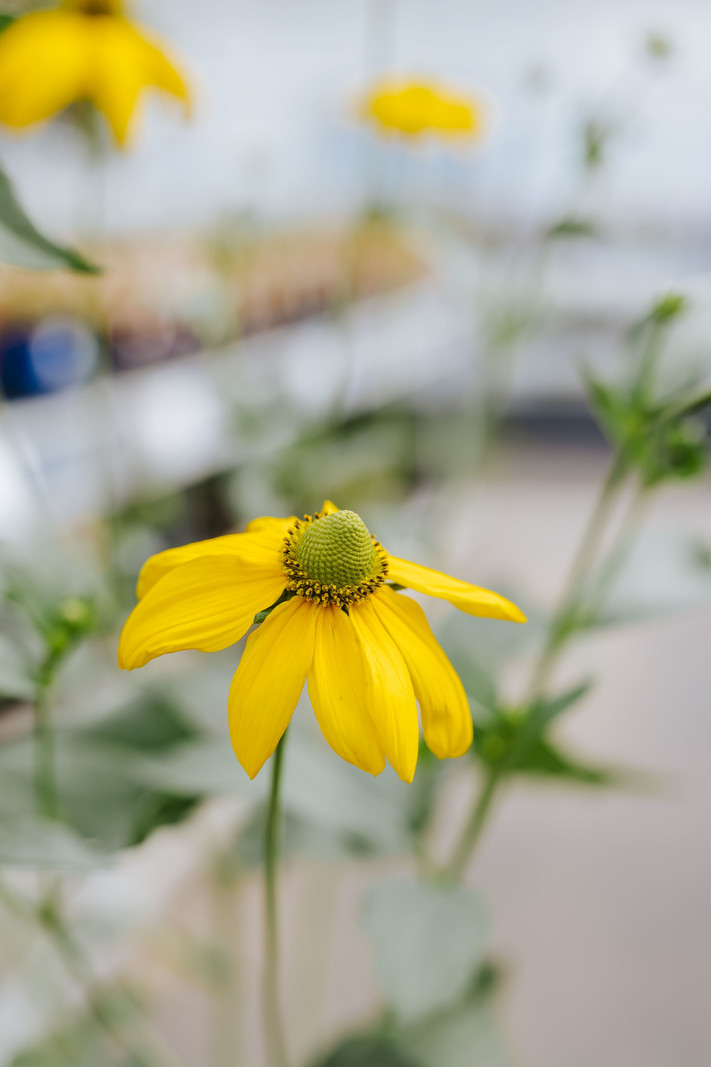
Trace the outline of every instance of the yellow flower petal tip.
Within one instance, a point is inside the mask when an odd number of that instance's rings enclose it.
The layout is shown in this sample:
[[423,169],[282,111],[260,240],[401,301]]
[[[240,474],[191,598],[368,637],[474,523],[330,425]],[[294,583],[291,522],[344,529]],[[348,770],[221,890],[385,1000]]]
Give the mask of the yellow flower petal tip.
[[454,94],[432,83],[413,81],[380,83],[373,87],[361,101],[358,110],[361,117],[386,133],[393,133],[412,138],[430,134],[446,137],[480,138],[484,130],[484,108],[481,102],[472,98]]
[[125,145],[130,138],[140,97],[146,90],[153,89],[167,93],[180,100],[187,115],[191,106],[190,92],[184,77],[158,44],[124,16],[120,0],[66,0],[59,7],[32,12],[17,19],[0,36],[0,123],[15,129],[24,129],[51,118],[72,104],[89,100],[104,116],[118,145]]
[[387,760],[403,781],[413,780],[419,747],[418,710],[426,743],[438,758],[461,757],[472,744],[472,720],[463,685],[431,631],[421,606],[392,587],[389,582],[447,600],[469,614],[521,622],[526,618],[514,604],[498,594],[388,554],[356,513],[325,502],[322,511],[299,519],[265,517],[251,521],[245,532],[171,549],[148,560],[139,579],[140,600],[124,627],[119,646],[119,667],[132,670],[163,654],[188,649],[214,651],[228,647],[246,634],[260,611],[268,614],[250,636],[231,685],[228,704],[230,731],[235,754],[251,779],[257,775],[287,727],[306,680],[318,724],[327,742],[339,756],[370,774],[379,775]]

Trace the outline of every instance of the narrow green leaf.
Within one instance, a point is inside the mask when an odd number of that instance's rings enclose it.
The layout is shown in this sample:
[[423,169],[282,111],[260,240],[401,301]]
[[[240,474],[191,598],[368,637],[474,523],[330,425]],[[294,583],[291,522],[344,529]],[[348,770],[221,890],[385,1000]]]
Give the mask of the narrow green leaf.
[[555,746],[549,741],[540,738],[527,748],[516,763],[516,772],[528,775],[563,779],[583,784],[604,786],[622,783],[623,775],[611,769],[587,764],[576,759]]
[[550,722],[568,710],[586,696],[591,689],[593,684],[592,680],[587,680],[569,689],[559,696],[539,703],[534,708],[532,712],[532,718],[535,722],[538,733],[541,733]]
[[41,233],[27,215],[21,204],[7,175],[0,168],[0,260],[15,266],[36,270],[66,269],[85,274],[98,274],[100,269],[76,251],[54,242]]
[[656,421],[660,424],[700,412],[711,406],[711,385],[707,382],[696,386],[682,393],[657,413]]

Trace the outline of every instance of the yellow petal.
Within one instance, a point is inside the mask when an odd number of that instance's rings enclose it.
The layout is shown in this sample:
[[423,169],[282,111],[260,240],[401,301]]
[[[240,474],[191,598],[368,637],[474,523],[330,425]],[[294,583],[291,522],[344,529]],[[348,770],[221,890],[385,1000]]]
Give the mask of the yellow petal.
[[276,601],[285,587],[284,577],[224,554],[194,559],[171,571],[152,587],[136,607],[124,626],[119,645],[119,666],[124,669],[133,669],[160,655],[186,649],[194,649],[206,652],[223,649],[240,639],[251,625],[255,614]]
[[266,516],[256,518],[247,523],[246,528],[246,532],[279,531],[281,537],[285,536],[289,528],[293,525],[296,520],[296,516],[292,516],[285,518]]
[[87,19],[77,14],[64,11],[39,11],[19,18],[0,35],[0,122],[20,128],[46,119],[88,95],[92,57],[91,35],[87,31]]
[[278,530],[270,527],[248,533],[230,534],[169,549],[150,557],[141,570],[137,585],[137,598],[141,599],[160,579],[177,567],[198,558],[224,554],[261,567],[266,571],[273,571],[275,578],[282,573],[279,556],[283,538]]
[[117,17],[90,20],[94,23],[94,54],[90,95],[97,108],[103,112],[119,145],[127,140],[140,94],[144,89],[152,87],[166,91],[188,103],[187,87],[177,70],[156,46],[125,18]]
[[425,740],[432,752],[440,758],[457,757],[465,753],[471,745],[473,736],[472,716],[462,683],[431,630],[421,607],[408,597],[384,588],[372,597],[372,603],[381,621],[396,644],[409,670],[420,709]]
[[367,685],[368,705],[380,747],[400,778],[408,782],[413,780],[418,754],[419,734],[415,696],[409,672],[401,654],[380,620],[369,599],[350,606],[350,617],[360,640],[368,672]]
[[339,607],[329,606],[315,610],[316,617],[313,661],[308,676],[309,695],[319,724],[326,740],[336,753],[345,760],[373,775],[380,773],[385,765],[384,755],[377,741],[375,729],[368,710],[367,675],[360,644],[351,620]]
[[315,614],[319,609],[302,598],[296,597],[277,607],[248,639],[239,667],[233,679],[229,696],[229,725],[233,747],[237,758],[250,777],[254,778],[274,750],[288,724],[299,697],[313,658]]
[[327,499],[324,502],[320,511],[320,515],[327,515],[340,510],[332,501]]
[[516,605],[501,595],[456,579],[448,575],[412,562],[388,556],[388,576],[393,582],[422,593],[447,600],[459,609],[471,615],[502,619],[517,622],[526,622],[526,617]]

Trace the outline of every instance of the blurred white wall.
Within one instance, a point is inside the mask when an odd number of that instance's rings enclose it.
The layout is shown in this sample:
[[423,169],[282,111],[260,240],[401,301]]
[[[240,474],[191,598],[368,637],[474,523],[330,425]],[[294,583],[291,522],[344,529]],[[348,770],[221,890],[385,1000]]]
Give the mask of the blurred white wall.
[[[526,221],[576,207],[579,168],[573,141],[586,115],[609,117],[618,130],[611,143],[609,168],[596,181],[595,196],[609,218],[646,226],[697,231],[710,225],[711,141],[706,134],[711,93],[711,9],[701,0],[505,0],[493,5],[460,0],[176,0],[134,0],[135,14],[175,43],[194,71],[199,97],[195,123],[187,126],[154,101],[147,110],[141,142],[136,151],[111,161],[103,213],[111,228],[180,227],[209,220],[229,210],[251,207],[268,216],[306,216],[340,211],[362,196],[365,143],[348,118],[348,105],[367,71],[383,66],[388,46],[367,57],[367,19],[394,11],[393,69],[443,77],[457,87],[483,90],[492,101],[491,130],[484,146],[451,154],[433,150],[398,179],[404,188],[430,191],[487,216]],[[61,234],[90,225],[81,148],[55,127],[20,139],[1,134],[0,152],[35,216]],[[654,63],[643,50],[649,32],[665,35],[674,48],[670,58]]]

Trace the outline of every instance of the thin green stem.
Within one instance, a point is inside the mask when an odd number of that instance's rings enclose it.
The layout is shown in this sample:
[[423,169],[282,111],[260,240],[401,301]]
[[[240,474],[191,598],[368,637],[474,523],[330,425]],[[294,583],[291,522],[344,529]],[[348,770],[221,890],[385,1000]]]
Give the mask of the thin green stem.
[[543,694],[562,649],[576,629],[575,615],[580,595],[598,555],[608,523],[627,473],[627,465],[623,456],[617,453],[608,471],[582,539],[573,560],[541,652],[534,666],[528,695],[524,703],[528,706],[535,704]]
[[469,817],[458,840],[450,860],[443,872],[448,881],[458,882],[462,879],[476,848],[488,818],[497,789],[503,775],[504,769],[503,764],[486,771]]
[[40,667],[37,681],[34,708],[34,773],[36,810],[38,815],[53,819],[59,818],[59,804],[56,774],[54,733],[49,704],[49,696],[57,669],[63,657],[65,650],[56,650],[50,649]]
[[274,1067],[287,1067],[286,1047],[279,1001],[279,941],[277,896],[281,822],[280,801],[283,761],[286,739],[286,732],[280,740],[273,757],[271,786],[268,806],[265,839],[265,924],[266,928],[264,994],[265,1035],[270,1064]]
[[34,745],[35,751],[34,766],[36,810],[38,814],[50,819],[59,818],[58,790],[56,781],[54,732],[52,727],[46,689],[41,689],[34,706]]
[[0,901],[17,917],[40,927],[49,938],[84,997],[87,1008],[97,1025],[123,1052],[127,1053],[136,1067],[186,1067],[170,1050],[153,1051],[129,1037],[124,1031],[121,1024],[113,1017],[111,1010],[95,991],[89,965],[82,948],[71,932],[57,907],[49,899],[36,906],[19,896],[5,884],[0,881]]
[[598,574],[593,594],[581,607],[582,622],[593,622],[597,617],[608,593],[634,545],[641,528],[646,518],[651,499],[651,492],[643,485],[639,485],[633,495],[610,550]]
[[68,970],[83,993],[87,1007],[98,1026],[123,1052],[128,1054],[138,1067],[184,1067],[183,1061],[174,1055],[171,1050],[161,1049],[160,1053],[129,1037],[120,1022],[115,1018],[110,1007],[94,988],[91,974],[81,948],[59,913],[51,911],[44,919],[44,923],[64,961]]
[[[542,698],[552,671],[563,648],[575,631],[580,596],[599,553],[601,544],[620,489],[627,473],[627,466],[622,456],[618,454],[611,464],[569,572],[545,642],[534,666],[528,694],[523,703],[530,715]],[[445,869],[445,876],[455,882],[461,880],[477,848],[490,815],[494,799],[518,751],[513,747],[507,757],[503,758],[499,764],[487,770],[471,811]]]

